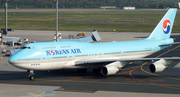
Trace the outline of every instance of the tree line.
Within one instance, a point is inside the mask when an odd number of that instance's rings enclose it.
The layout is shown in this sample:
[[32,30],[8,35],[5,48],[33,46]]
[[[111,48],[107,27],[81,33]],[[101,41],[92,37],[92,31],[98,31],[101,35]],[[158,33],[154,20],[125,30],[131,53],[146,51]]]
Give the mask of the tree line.
[[[63,5],[66,8],[97,8],[101,6],[114,6],[118,7],[131,6],[138,8],[168,8],[166,7],[173,8],[177,8],[178,6],[178,2],[180,2],[180,0],[59,0],[59,5]],[[9,8],[13,8],[11,9],[18,8],[55,8],[55,5],[54,0],[9,0],[8,7]],[[0,5],[1,5],[0,8],[4,8],[4,0],[1,0]]]

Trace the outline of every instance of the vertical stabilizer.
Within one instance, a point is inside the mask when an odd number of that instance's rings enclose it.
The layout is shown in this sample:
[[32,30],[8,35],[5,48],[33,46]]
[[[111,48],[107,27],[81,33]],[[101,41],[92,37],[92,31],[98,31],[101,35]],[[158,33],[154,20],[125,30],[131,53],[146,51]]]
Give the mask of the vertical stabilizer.
[[170,37],[172,30],[174,22],[174,20],[176,15],[177,9],[175,8],[170,8],[158,24],[155,28],[151,34],[147,39],[163,39],[170,38]]

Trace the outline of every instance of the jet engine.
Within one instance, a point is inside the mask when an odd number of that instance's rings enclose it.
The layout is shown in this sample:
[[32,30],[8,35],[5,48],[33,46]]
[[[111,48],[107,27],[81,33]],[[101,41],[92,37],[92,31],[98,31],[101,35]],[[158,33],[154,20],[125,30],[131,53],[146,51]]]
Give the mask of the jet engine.
[[101,71],[104,76],[109,75],[115,75],[119,70],[116,66],[110,65],[106,65],[108,66],[103,67]]
[[161,59],[151,64],[150,65],[149,67],[151,72],[153,73],[156,72],[161,72],[166,69],[167,69],[168,66],[166,65],[169,65],[172,61],[173,60],[169,60]]
[[101,69],[101,73],[105,76],[110,75],[115,75],[121,68],[127,64],[127,62],[121,62],[118,61],[111,63],[105,66]]

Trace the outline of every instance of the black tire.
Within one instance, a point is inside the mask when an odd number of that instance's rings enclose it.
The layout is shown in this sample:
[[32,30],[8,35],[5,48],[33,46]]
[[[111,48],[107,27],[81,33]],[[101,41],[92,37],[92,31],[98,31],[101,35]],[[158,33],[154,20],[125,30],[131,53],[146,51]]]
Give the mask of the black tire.
[[32,81],[35,79],[34,76],[30,75],[29,79]]

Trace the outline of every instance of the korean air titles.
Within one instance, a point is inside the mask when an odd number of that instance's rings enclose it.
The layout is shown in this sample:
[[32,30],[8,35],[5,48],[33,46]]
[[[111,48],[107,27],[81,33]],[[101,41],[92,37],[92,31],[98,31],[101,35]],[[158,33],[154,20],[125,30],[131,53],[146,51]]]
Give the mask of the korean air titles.
[[67,49],[53,50],[46,50],[46,54],[49,55],[57,55],[70,54],[76,54],[81,53],[81,51],[78,47],[77,49]]

